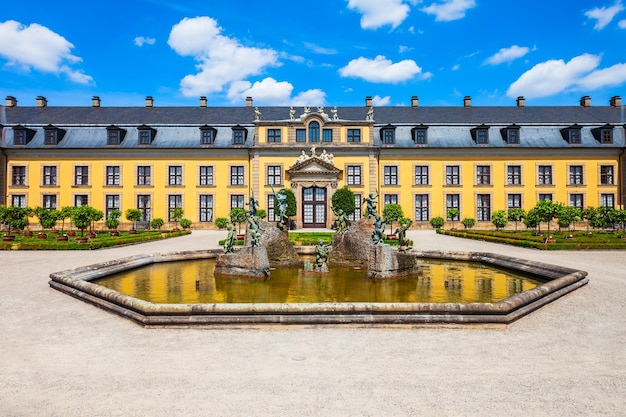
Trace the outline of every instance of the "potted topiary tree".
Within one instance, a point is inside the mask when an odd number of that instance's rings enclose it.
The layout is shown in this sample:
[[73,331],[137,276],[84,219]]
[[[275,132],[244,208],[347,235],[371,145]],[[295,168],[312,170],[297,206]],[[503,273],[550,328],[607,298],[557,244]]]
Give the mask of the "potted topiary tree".
[[460,214],[460,210],[456,208],[450,208],[447,212],[447,219],[451,221],[452,221],[452,226],[451,230],[456,230],[455,223],[459,218]]
[[160,218],[156,218],[150,221],[150,228],[160,230],[161,228],[164,224],[164,220]]
[[476,224],[476,220],[473,218],[463,218],[461,222],[463,225],[465,229],[470,229]]
[[397,222],[404,217],[402,208],[399,204],[391,203],[384,206],[383,211],[383,215],[386,223],[390,224],[390,232],[387,236],[387,239],[391,240],[395,240],[396,238],[393,227],[393,222]]
[[2,222],[8,226],[7,232],[9,233],[3,236],[3,241],[12,241],[15,237],[10,233],[16,233],[28,226],[28,217],[31,213],[31,209],[24,207],[10,206],[8,207],[4,207],[0,215],[2,218]]
[[227,218],[221,217],[217,217],[219,218],[216,218],[214,223],[217,228],[218,226],[218,229],[224,229],[228,227],[229,221]]
[[53,229],[56,224],[59,214],[58,210],[46,208],[39,206],[34,209],[35,216],[39,219],[39,222],[42,228],[41,232],[36,236],[40,239],[44,239],[47,238],[47,233],[44,231]]
[[125,212],[125,216],[127,220],[132,222],[132,227],[129,231],[130,234],[136,234],[137,232],[136,226],[136,222],[140,221],[142,217],[142,212],[140,211],[142,210],[130,208],[132,209],[127,209]]
[[234,208],[229,212],[230,222],[237,225],[238,234],[237,235],[237,240],[244,240],[245,235],[241,233],[241,225],[246,222],[246,211],[242,208]]
[[492,213],[492,223],[496,226],[496,230],[500,230],[504,228],[508,223],[508,216],[506,211],[504,210],[497,210]]
[[170,209],[170,221],[174,222],[173,232],[178,230],[178,225],[182,218],[183,218],[184,212],[182,208],[178,207]]
[[179,222],[180,226],[185,230],[190,228],[192,224],[192,222],[191,220],[186,218],[182,218]]
[[81,237],[76,239],[77,242],[82,243],[86,242],[87,239],[84,236],[84,231],[90,226],[92,217],[92,212],[91,207],[84,205],[86,206],[75,207],[72,211],[71,218],[73,223],[81,232]]
[[515,232],[519,231],[518,230],[518,222],[523,220],[526,215],[526,212],[521,208],[510,208],[507,212],[507,216],[509,221],[513,221],[515,224]]
[[436,217],[431,218],[430,222],[431,226],[435,229],[439,229],[443,227],[445,223],[445,221],[443,218],[443,217],[438,216]]
[[118,227],[120,222],[119,220],[121,216],[121,212],[118,210],[114,210],[110,211],[108,216],[106,220],[105,221],[105,225],[109,230],[110,235],[113,236],[119,236],[119,232],[116,227]]

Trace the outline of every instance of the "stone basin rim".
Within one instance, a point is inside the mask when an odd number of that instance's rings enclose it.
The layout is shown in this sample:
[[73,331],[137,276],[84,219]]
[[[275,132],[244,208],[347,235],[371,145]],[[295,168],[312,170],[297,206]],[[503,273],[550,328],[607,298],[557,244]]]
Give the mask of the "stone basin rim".
[[146,327],[183,327],[229,325],[290,324],[323,325],[357,324],[376,325],[400,324],[421,325],[445,325],[510,324],[545,305],[588,283],[587,272],[570,268],[485,252],[431,251],[411,251],[418,258],[477,262],[511,270],[546,280],[544,284],[494,303],[263,303],[199,304],[153,304],[89,282],[115,273],[155,263],[213,258],[222,252],[221,248],[209,250],[184,251],[136,255],[50,274],[49,285],[53,288],[110,312],[120,315]]

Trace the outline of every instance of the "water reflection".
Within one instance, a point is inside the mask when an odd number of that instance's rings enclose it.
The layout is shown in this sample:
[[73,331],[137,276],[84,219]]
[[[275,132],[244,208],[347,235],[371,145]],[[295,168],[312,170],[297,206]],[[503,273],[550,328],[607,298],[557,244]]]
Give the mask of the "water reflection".
[[96,283],[128,295],[155,303],[287,303],[342,302],[420,302],[443,303],[495,302],[535,287],[542,282],[512,273],[473,263],[419,259],[418,263],[423,275],[383,281],[373,281],[367,278],[367,271],[350,268],[333,268],[329,274],[314,274],[295,268],[280,268],[272,271],[270,279],[263,281],[214,277],[215,261],[203,260],[162,263],[136,269],[94,281]]

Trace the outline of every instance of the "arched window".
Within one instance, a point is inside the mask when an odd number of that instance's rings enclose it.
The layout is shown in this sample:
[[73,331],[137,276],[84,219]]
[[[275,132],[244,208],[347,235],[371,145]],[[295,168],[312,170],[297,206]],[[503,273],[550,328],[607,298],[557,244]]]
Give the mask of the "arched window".
[[309,132],[309,142],[319,142],[320,140],[320,126],[318,122],[314,121],[313,121],[309,124],[308,128]]

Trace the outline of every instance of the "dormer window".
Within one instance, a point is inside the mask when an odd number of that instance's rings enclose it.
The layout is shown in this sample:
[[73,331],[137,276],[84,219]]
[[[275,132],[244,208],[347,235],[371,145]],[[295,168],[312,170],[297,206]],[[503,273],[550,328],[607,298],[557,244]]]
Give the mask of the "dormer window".
[[201,137],[201,145],[212,145],[215,141],[217,133],[216,129],[207,125],[203,125],[205,126],[200,127]]
[[481,125],[471,130],[472,139],[474,140],[476,144],[488,144],[489,142],[489,127],[485,125]]
[[62,139],[65,133],[65,130],[56,127],[52,125],[47,125],[49,126],[44,127],[44,145],[57,145]]
[[156,130],[144,124],[144,125],[138,127],[138,139],[139,145],[149,145],[153,142],[156,135]]
[[233,144],[238,145],[242,145],[245,143],[247,136],[247,129],[246,129],[242,127],[235,127],[231,130],[233,130]]
[[561,134],[564,140],[571,144],[581,144],[582,138],[581,130],[582,126],[575,124],[561,130]]
[[608,124],[598,128],[592,129],[592,133],[595,139],[602,144],[613,144],[613,125]]
[[502,135],[507,144],[519,144],[520,142],[520,127],[514,124],[512,125],[502,129],[501,130]]
[[427,127],[423,125],[420,125],[420,126],[412,128],[411,131],[412,139],[415,144],[419,145],[423,145],[427,144]]
[[16,125],[18,126],[13,127],[14,136],[13,145],[27,145],[34,136],[36,132],[34,130],[26,128],[20,125]]
[[107,127],[107,145],[120,145],[124,139],[126,132],[126,130],[113,125]]
[[308,128],[309,138],[309,142],[319,142],[320,140],[320,124],[316,121],[312,121],[311,123],[310,121]]
[[388,125],[382,128],[381,127],[380,135],[382,143],[386,145],[395,143],[395,131],[396,127],[392,125]]

